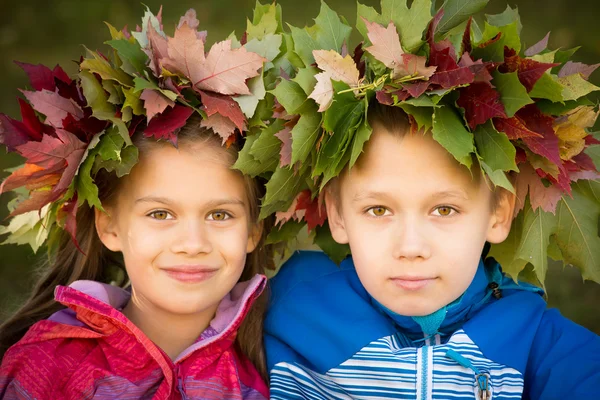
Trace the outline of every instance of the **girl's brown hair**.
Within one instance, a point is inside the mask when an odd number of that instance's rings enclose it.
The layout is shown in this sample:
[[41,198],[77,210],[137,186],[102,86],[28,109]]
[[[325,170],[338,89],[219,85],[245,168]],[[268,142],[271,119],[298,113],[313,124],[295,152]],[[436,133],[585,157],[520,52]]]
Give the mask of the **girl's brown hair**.
[[[59,285],[68,285],[77,280],[93,280],[105,282],[110,281],[105,266],[114,265],[126,272],[120,254],[111,252],[101,242],[95,229],[94,208],[85,205],[80,207],[77,213],[77,240],[82,252],[78,250],[67,233],[62,232],[57,254],[39,269],[37,281],[27,301],[7,320],[0,327],[0,360],[11,345],[21,339],[31,325],[50,316],[65,307],[54,301],[54,289]],[[263,341],[263,322],[267,304],[267,293],[263,293],[255,302],[238,331],[236,342],[242,351],[256,367],[266,381],[267,375]],[[221,139],[210,130],[200,127],[198,118],[191,118],[178,134],[178,146],[193,151],[193,146],[202,145],[210,146],[221,152],[231,165],[235,162],[239,148],[233,145],[228,148],[222,146]],[[262,236],[254,251],[248,255],[240,281],[248,280],[257,274],[263,274],[266,267],[271,267],[272,257],[270,246],[265,245],[265,238],[271,226],[271,219],[263,220]],[[107,205],[115,199],[122,181],[115,174],[100,170],[94,180],[97,186],[101,203]],[[259,199],[264,193],[264,184],[257,179],[244,176],[245,185],[250,209],[250,223],[259,224]],[[133,140],[142,155],[157,146],[166,146],[170,144],[145,138],[139,132]]]

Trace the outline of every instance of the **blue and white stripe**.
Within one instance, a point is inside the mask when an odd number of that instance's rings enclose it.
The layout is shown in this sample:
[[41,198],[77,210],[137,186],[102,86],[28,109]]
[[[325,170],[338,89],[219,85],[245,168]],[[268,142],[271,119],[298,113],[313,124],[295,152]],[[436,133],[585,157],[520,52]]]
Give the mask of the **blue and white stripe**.
[[431,400],[452,399],[480,399],[474,371],[461,365],[446,355],[448,350],[453,350],[468,360],[478,370],[489,376],[490,394],[488,400],[520,399],[523,391],[523,375],[516,370],[487,359],[463,330],[456,331],[447,343],[441,344],[439,338],[432,340],[433,344],[418,348],[402,348],[394,336],[386,336],[370,343],[340,365],[331,369],[324,374],[319,374],[298,364],[277,363],[271,371],[271,399],[406,399]]

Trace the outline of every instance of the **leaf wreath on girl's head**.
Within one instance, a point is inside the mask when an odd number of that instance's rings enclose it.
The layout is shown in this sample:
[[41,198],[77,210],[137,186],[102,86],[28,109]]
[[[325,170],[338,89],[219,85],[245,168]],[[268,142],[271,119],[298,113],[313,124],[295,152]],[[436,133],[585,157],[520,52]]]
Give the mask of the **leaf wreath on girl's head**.
[[[244,173],[269,177],[261,216],[277,213],[277,227],[269,236],[271,242],[287,241],[295,237],[305,223],[314,242],[339,263],[349,252],[349,247],[337,245],[330,236],[321,196],[325,185],[347,166],[352,168],[372,132],[367,119],[370,101],[400,107],[407,113],[414,129],[425,129],[464,166],[472,167],[474,157],[491,182],[515,193],[518,199],[517,214],[509,237],[503,244],[491,246],[491,253],[513,277],[527,272],[543,285],[548,256],[579,267],[584,278],[600,282],[600,183],[598,171],[600,142],[588,131],[598,116],[597,107],[584,96],[600,89],[586,80],[598,65],[590,66],[568,60],[575,50],[547,50],[548,37],[523,52],[520,37],[521,24],[517,11],[509,7],[501,15],[487,15],[482,27],[470,16],[483,10],[487,1],[447,0],[436,13],[430,0],[414,0],[409,8],[406,0],[382,0],[381,11],[359,4],[356,27],[364,39],[350,55],[346,47],[352,28],[323,2],[314,25],[303,29],[290,26],[291,34],[284,33],[286,56],[293,68],[285,71],[274,90],[276,120],[259,134],[249,137],[236,165]],[[515,186],[506,176],[511,171],[517,176]]]
[[279,6],[258,4],[241,43],[233,35],[210,46],[206,45],[207,31],[198,31],[199,22],[194,10],[189,10],[180,20],[172,38],[163,33],[161,11],[155,16],[148,9],[136,31],[118,30],[107,23],[112,38],[105,43],[110,47],[106,54],[89,50],[86,57],[79,60],[79,74],[72,80],[58,65],[52,70],[44,66],[18,63],[30,77],[32,91],[21,91],[27,100],[19,99],[22,120],[18,121],[0,113],[0,141],[8,150],[24,157],[26,162],[1,183],[0,192],[13,191],[19,195],[9,206],[12,219],[8,226],[0,226],[0,234],[10,233],[4,243],[30,244],[35,251],[62,228],[69,232],[76,244],[76,216],[78,208],[84,204],[102,209],[94,177],[100,169],[114,171],[119,177],[128,174],[138,159],[138,151],[130,139],[134,132],[143,131],[145,136],[177,144],[177,133],[195,112],[202,116],[201,125],[210,128],[222,138],[224,145],[229,145],[246,133],[260,129],[268,124],[271,114],[272,96],[265,91],[272,88],[281,68],[288,68],[288,63],[279,50],[283,43]]

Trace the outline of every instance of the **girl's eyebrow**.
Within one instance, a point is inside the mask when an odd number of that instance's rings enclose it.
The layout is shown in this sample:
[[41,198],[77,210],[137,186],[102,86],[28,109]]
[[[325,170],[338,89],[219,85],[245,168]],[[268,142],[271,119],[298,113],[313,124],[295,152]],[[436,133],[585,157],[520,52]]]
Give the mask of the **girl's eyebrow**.
[[[245,206],[246,204],[243,200],[236,198],[224,198],[212,200],[205,204],[205,208],[211,208],[219,206],[228,205],[236,205]],[[157,203],[161,203],[167,205],[171,205],[177,203],[171,199],[165,197],[155,196],[147,196],[136,199],[135,204],[148,202]]]
[[390,199],[394,197],[388,193],[379,191],[361,191],[363,192],[356,193],[353,197],[352,202],[358,202],[369,199],[376,200],[381,200]]

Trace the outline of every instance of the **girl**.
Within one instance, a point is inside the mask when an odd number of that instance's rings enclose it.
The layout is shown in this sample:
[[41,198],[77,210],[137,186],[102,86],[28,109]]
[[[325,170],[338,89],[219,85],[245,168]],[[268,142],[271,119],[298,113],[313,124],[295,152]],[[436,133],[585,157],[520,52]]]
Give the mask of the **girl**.
[[[92,52],[80,62],[78,78],[71,80],[62,69],[22,64],[35,91],[22,91],[28,101],[21,101],[22,123],[0,114],[0,142],[27,159],[25,164],[3,182],[0,191],[25,188],[29,191],[12,212],[9,242],[34,237],[38,245],[50,230],[49,250],[59,247],[56,256],[25,305],[0,328],[0,398],[73,399],[267,399],[268,393],[262,343],[265,277],[262,272],[270,257],[263,240],[267,227],[259,221],[258,198],[263,195],[259,182],[232,169],[239,150],[236,131],[245,131],[255,110],[246,101],[252,94],[247,81],[256,77],[252,90],[260,89],[266,59],[229,39],[205,49],[206,32],[199,31],[195,11],[189,10],[181,19],[172,38],[162,32],[161,14],[145,13],[141,28],[134,32],[110,28],[112,49],[106,55]],[[101,283],[110,281],[116,265],[124,268],[131,283],[130,291]],[[51,229],[56,224],[65,230]]]
[[[262,378],[265,371],[261,340],[262,320],[265,304],[261,295],[266,282],[262,272],[267,259],[261,224],[257,223],[259,187],[257,182],[230,168],[236,158],[235,147],[223,148],[214,132],[198,127],[199,121],[192,118],[178,134],[178,150],[170,144],[138,136],[135,142],[140,152],[140,160],[128,175],[119,180],[114,173],[99,174],[96,179],[104,212],[91,208],[79,211],[77,220],[79,251],[67,234],[63,236],[57,258],[36,286],[30,300],[1,328],[3,349],[18,342],[5,353],[0,373],[0,397],[7,398],[156,398],[268,398],[267,390]],[[106,267],[118,262],[118,253],[122,253],[125,269],[131,281],[131,292],[101,283]]]

